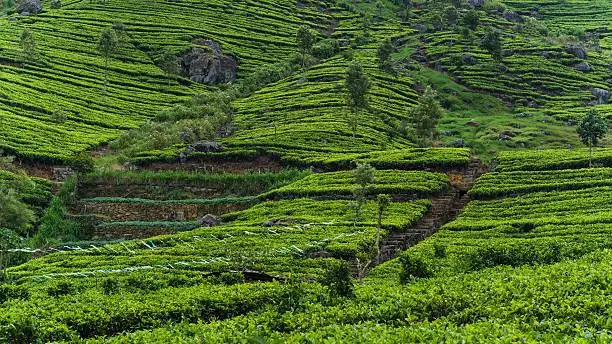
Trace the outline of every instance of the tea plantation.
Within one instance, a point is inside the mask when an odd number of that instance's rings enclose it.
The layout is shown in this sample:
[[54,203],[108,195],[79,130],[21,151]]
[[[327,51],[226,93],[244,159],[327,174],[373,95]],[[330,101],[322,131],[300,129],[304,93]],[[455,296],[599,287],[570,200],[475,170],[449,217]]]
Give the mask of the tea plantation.
[[0,343],[609,343],[612,339],[612,145],[608,128],[612,119],[612,0],[374,0],[167,0],[1,0],[0,6]]

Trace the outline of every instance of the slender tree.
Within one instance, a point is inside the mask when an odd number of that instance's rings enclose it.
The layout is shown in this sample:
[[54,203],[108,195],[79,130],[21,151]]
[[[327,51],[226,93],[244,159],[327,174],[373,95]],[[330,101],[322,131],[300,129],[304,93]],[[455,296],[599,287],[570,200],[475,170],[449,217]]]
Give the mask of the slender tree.
[[118,48],[124,46],[128,43],[129,39],[128,31],[127,25],[122,22],[118,21],[112,23],[112,29],[114,30],[117,37],[118,44]]
[[119,47],[118,37],[115,31],[112,27],[107,27],[101,34],[99,38],[98,45],[98,51],[103,58],[105,62],[104,83],[104,87],[103,94],[106,94],[108,83],[108,67],[110,58],[116,53]]
[[311,53],[315,40],[314,34],[311,29],[307,26],[303,24],[298,30],[296,34],[296,42],[301,58],[302,69],[304,70],[305,66],[305,60],[307,55]]
[[592,150],[593,146],[597,146],[599,140],[603,138],[607,132],[608,126],[605,120],[599,116],[595,110],[590,110],[585,118],[581,123],[577,129],[577,133],[578,133],[582,142],[589,147],[589,167],[592,167]]
[[356,227],[357,222],[361,217],[361,212],[367,201],[367,196],[370,184],[372,184],[375,180],[375,168],[366,163],[359,163],[358,161],[356,168],[353,172],[355,182],[358,186],[353,190],[353,194],[355,199],[354,207],[355,213],[354,223],[354,227]]
[[489,29],[485,34],[481,42],[481,46],[489,52],[495,60],[501,60],[502,56],[502,52],[501,33],[498,29]]
[[358,62],[352,62],[349,66],[346,74],[345,85],[348,90],[348,96],[349,94],[348,103],[349,107],[354,108],[366,108],[368,105],[367,94],[371,86],[370,80],[365,73],[363,66]]
[[29,62],[34,62],[38,59],[37,55],[36,42],[33,33],[29,29],[25,29],[21,32],[20,39],[20,43],[22,50],[22,60]]
[[474,10],[470,10],[464,15],[462,20],[463,24],[471,30],[473,31],[477,28],[480,23],[480,18],[478,12]]
[[444,16],[447,23],[452,26],[456,25],[459,17],[459,13],[456,7],[457,6],[449,6],[444,9]]
[[442,115],[442,109],[441,107],[435,98],[437,94],[430,86],[427,86],[424,93],[420,96],[418,105],[412,110],[411,116],[415,126],[416,134],[425,141],[432,141],[435,137],[437,124]]
[[387,194],[380,194],[377,196],[378,216],[378,223],[376,239],[377,256],[376,261],[380,263],[380,243],[382,228],[382,224],[384,213],[390,205],[391,201],[391,196]]
[[394,48],[390,38],[386,38],[383,42],[378,48],[377,53],[379,63],[379,67],[384,70],[389,68],[390,57],[394,51]]

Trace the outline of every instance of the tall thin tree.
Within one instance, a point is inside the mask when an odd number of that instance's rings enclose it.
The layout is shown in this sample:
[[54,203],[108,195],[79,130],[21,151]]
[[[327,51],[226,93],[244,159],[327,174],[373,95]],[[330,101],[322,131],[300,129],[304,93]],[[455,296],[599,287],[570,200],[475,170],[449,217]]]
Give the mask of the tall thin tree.
[[578,133],[582,142],[589,147],[589,167],[592,167],[592,148],[598,144],[600,139],[604,137],[608,130],[608,126],[605,120],[599,116],[596,110],[590,110],[585,118],[581,123],[577,129],[577,133]]
[[119,43],[117,35],[115,31],[112,27],[107,27],[101,34],[99,38],[97,49],[100,54],[104,59],[105,65],[104,77],[104,81],[103,98],[106,94],[108,85],[108,77],[109,61],[112,56],[117,52],[119,47]]

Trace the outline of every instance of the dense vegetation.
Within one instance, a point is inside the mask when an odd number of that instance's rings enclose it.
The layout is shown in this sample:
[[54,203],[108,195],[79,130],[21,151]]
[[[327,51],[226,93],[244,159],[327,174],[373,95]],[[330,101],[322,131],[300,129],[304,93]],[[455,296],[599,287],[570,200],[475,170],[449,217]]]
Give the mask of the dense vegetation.
[[464,342],[605,343],[612,341],[612,148],[608,129],[612,114],[612,0],[373,0],[185,0],[173,1],[151,0],[13,0],[0,3],[0,343],[161,343]]

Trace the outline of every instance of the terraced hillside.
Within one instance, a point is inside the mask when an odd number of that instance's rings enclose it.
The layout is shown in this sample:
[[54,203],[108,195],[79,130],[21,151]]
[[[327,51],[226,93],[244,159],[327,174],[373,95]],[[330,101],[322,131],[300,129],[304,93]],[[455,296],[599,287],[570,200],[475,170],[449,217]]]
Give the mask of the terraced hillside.
[[[3,119],[2,147],[11,153],[37,161],[68,162],[79,152],[110,141],[173,105],[183,103],[196,94],[213,92],[217,89],[164,73],[158,66],[165,50],[178,56],[201,43],[197,39],[211,39],[220,44],[222,51],[238,60],[237,80],[263,72],[272,64],[288,60],[295,51],[295,32],[304,22],[318,31],[317,40],[333,48],[303,74],[297,70],[271,85],[261,84],[253,95],[232,102],[235,109],[234,136],[218,139],[225,144],[228,156],[295,154],[304,150],[361,152],[413,146],[414,137],[403,132],[422,86],[433,83],[447,112],[440,125],[443,145],[468,145],[489,154],[502,147],[550,147],[577,144],[565,122],[576,122],[587,110],[585,104],[596,100],[593,89],[608,90],[610,74],[607,24],[605,2],[571,1],[573,8],[553,2],[537,5],[527,1],[508,1],[507,6],[523,16],[507,21],[501,9],[487,5],[476,10],[481,24],[468,33],[462,32],[461,22],[468,13],[468,6],[458,9],[459,24],[430,24],[448,3],[417,4],[408,13],[390,1],[355,5],[340,1],[294,3],[281,1],[259,2],[152,2],[144,8],[134,1],[81,1],[64,3],[58,10],[47,4],[42,14],[26,17],[14,15],[0,19],[5,23],[2,37]],[[358,125],[353,131],[342,82],[350,59],[361,61],[371,81],[370,107],[361,113]],[[104,92],[104,59],[95,48],[101,31],[114,24],[124,33],[119,51],[110,58],[108,92]],[[585,42],[573,42],[567,25],[557,25],[562,12],[571,10],[580,14],[576,18],[596,18],[582,36]],[[132,154],[133,161],[178,160],[185,146],[162,146]],[[498,63],[479,45],[480,37],[493,26],[502,32],[503,58]],[[376,51],[386,37],[394,40],[394,73],[379,69]],[[18,37],[27,28],[36,40],[37,59],[24,61]],[[568,52],[567,44],[584,44],[589,58],[584,61]],[[581,72],[575,68],[579,63],[587,63],[591,71]],[[594,106],[607,114],[609,103]],[[479,96],[483,91],[500,99]],[[528,8],[541,8],[537,13],[528,12]],[[476,130],[465,123],[481,124]]]
[[[303,195],[292,193],[308,184],[321,184],[330,174],[313,174],[277,190],[291,199],[264,202],[248,210],[223,216],[227,224],[147,239],[77,248],[68,246],[67,252],[51,254],[7,271],[12,281],[3,285],[2,335],[15,341],[31,340],[86,339],[97,343],[190,341],[233,342],[255,338],[267,341],[300,342],[327,340],[347,342],[384,339],[390,341],[483,340],[568,342],[586,337],[605,342],[610,338],[609,317],[609,240],[610,168],[522,171],[520,163],[531,164],[525,151],[498,157],[502,165],[511,159],[518,172],[495,172],[482,175],[470,193],[474,198],[455,221],[444,226],[442,230],[393,259],[372,269],[362,283],[343,285],[329,271],[341,274],[343,260],[356,262],[357,274],[372,250],[377,234],[410,229],[432,204],[429,200],[392,201],[384,216],[382,233],[376,229],[376,204],[369,202],[363,207],[363,218],[354,222],[348,201],[335,198],[338,188],[330,185],[325,198],[295,198]],[[419,179],[430,173],[386,170],[375,172],[380,179],[371,188],[384,188],[385,175],[396,175],[407,182],[396,186],[398,194],[420,190],[431,196],[449,186],[442,175],[425,179],[441,182],[421,189]],[[522,188],[515,188],[517,178],[531,181]]]
[[146,0],[42,0],[43,10],[38,13],[37,0],[0,1],[0,342],[5,343],[491,343],[612,343],[612,142],[605,130],[612,119],[611,0],[445,0],[441,1],[353,0]]
[[[16,15],[0,18],[3,28],[0,37],[0,66],[2,82],[0,115],[3,123],[0,133],[0,148],[23,157],[49,161],[67,160],[76,153],[116,138],[126,129],[135,128],[160,111],[174,104],[189,100],[195,93],[206,92],[206,88],[183,78],[169,78],[155,63],[166,48],[177,54],[193,46],[194,39],[201,37],[213,39],[220,44],[222,49],[238,58],[238,75],[243,76],[253,72],[258,66],[284,59],[293,49],[295,32],[302,23],[310,23],[314,29],[325,30],[330,21],[323,4],[303,2],[298,8],[295,3],[279,1],[213,2],[180,2],[150,1],[144,7],[140,1],[68,1],[59,9],[51,9],[46,2],[46,11],[36,16],[26,17]],[[108,77],[108,89],[104,93],[105,60],[97,51],[98,39],[102,31],[115,23],[124,23],[125,31],[120,50],[109,60]],[[37,59],[23,62],[20,34],[29,29],[35,39]]]
[[[182,198],[199,190],[203,192],[246,192],[244,185],[250,181],[254,190],[264,190],[268,186],[288,184],[258,196],[260,203],[246,210],[220,216],[224,224],[141,240],[67,245],[56,248],[63,252],[50,254],[8,271],[11,282],[2,286],[6,296],[1,329],[2,336],[13,340],[35,338],[46,340],[85,338],[114,335],[127,330],[150,328],[167,321],[233,317],[273,304],[279,307],[292,307],[285,298],[287,285],[269,281],[284,281],[296,274],[309,281],[322,281],[330,267],[341,267],[347,262],[359,271],[378,254],[375,244],[392,232],[408,231],[426,213],[431,205],[429,198],[450,191],[449,175],[436,172],[393,170],[374,171],[375,178],[367,188],[366,198],[356,213],[356,203],[346,195],[357,186],[351,171],[315,174],[284,172],[275,177],[269,174],[236,176],[226,175],[190,175],[177,173],[119,174],[86,177],[77,187],[86,203],[114,202],[123,203],[128,199],[87,199],[88,193],[99,193],[90,183],[106,181],[103,188],[112,193],[121,190],[126,196],[145,191],[151,198],[156,194],[167,198],[170,194],[152,181],[174,181],[174,198]],[[392,197],[382,216],[382,222],[377,221],[378,204],[373,196],[388,192]],[[27,308],[37,313],[38,324],[29,338],[24,332],[26,324],[17,319],[31,319],[35,314],[23,314]],[[85,309],[100,309],[107,315],[85,316]],[[41,314],[39,307],[25,307],[43,301],[50,312]],[[177,188],[179,182],[189,182],[190,188]],[[67,297],[74,306],[72,310],[65,309]],[[309,283],[309,289],[320,290],[320,285]],[[134,301],[126,314],[126,299]],[[152,305],[167,304],[153,312]],[[122,303],[111,302],[111,298],[122,298]],[[133,312],[140,313],[139,317],[125,317]],[[220,293],[228,296],[219,299]]]

